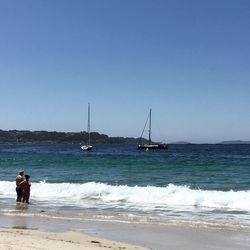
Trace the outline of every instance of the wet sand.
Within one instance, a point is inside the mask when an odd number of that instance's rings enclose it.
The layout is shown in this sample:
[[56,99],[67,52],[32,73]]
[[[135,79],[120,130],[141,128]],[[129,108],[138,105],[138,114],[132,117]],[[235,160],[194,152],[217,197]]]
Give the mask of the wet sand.
[[75,250],[79,249],[92,250],[104,250],[108,249],[113,250],[148,250],[145,248],[131,245],[115,241],[113,241],[97,238],[92,237],[79,233],[75,232],[55,233],[49,232],[51,233],[32,230],[18,229],[0,229],[0,250],[30,250],[34,249],[49,250],[55,249],[68,250]]
[[[16,249],[12,243],[11,248],[2,248],[11,242],[20,241],[25,243],[27,236],[27,241],[31,243],[38,241],[40,245],[36,249],[69,249],[79,249],[79,243],[83,249],[102,249],[103,245],[111,249],[144,249],[135,246],[144,247],[148,249],[161,250],[201,250],[250,250],[250,232],[248,231],[223,228],[210,228],[182,225],[161,225],[137,223],[126,223],[106,221],[74,220],[60,218],[49,218],[45,216],[0,216],[0,227],[5,228],[1,230],[0,245],[0,249]],[[45,240],[49,240],[51,248],[45,248]],[[5,241],[7,233],[12,240]],[[115,241],[117,243],[107,241],[101,239],[107,239]],[[125,242],[133,246],[125,245],[119,242]],[[33,249],[28,247],[19,249]],[[90,241],[101,242],[99,243],[94,243]],[[93,239],[88,236],[94,237],[94,241]],[[53,246],[53,243],[58,244]]]

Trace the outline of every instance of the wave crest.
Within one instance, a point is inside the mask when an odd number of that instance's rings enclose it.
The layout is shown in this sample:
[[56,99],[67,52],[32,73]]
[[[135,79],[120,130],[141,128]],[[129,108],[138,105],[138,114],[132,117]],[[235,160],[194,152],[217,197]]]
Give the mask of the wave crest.
[[[217,209],[242,210],[250,212],[250,190],[244,191],[236,191],[196,190],[186,186],[179,186],[172,184],[170,184],[164,187],[146,186],[132,186],[134,187],[123,185],[115,186],[102,183],[90,182],[81,184],[71,183],[47,183],[44,181],[39,183],[32,183],[31,192],[31,196],[33,200],[46,201],[50,201],[55,204],[55,203],[66,204],[74,202],[75,205],[80,207],[92,200],[110,207],[117,205],[127,206],[137,208],[141,208],[153,210],[157,208],[163,210],[169,207],[193,206],[202,208]],[[5,197],[13,197],[16,195],[15,190],[15,182],[0,181],[0,196]]]

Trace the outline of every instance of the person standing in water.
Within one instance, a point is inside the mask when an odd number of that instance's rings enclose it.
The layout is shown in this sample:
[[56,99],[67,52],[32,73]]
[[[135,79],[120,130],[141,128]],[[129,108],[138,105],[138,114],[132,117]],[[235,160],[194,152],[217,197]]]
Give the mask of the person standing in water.
[[22,193],[22,202],[24,202],[28,204],[29,204],[30,192],[31,183],[30,181],[30,177],[29,175],[25,175],[25,180],[20,183],[20,184],[23,188]]
[[23,189],[21,184],[24,180],[24,171],[22,170],[18,173],[20,174],[16,176],[16,189],[17,197],[16,201],[19,202],[21,202],[22,198],[22,193]]

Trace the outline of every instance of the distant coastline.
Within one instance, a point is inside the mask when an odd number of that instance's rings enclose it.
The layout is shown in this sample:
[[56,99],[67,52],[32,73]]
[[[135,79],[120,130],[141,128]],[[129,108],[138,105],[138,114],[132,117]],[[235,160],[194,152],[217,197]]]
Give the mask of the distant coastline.
[[232,141],[223,141],[217,144],[250,144],[250,141],[235,140],[230,140]]
[[[18,130],[0,130],[0,144],[37,144],[41,143],[54,144],[80,144],[88,141],[88,132],[72,132],[40,131]],[[96,144],[133,144],[144,143],[148,140],[142,138],[124,137],[110,137],[107,135],[96,132],[91,132],[91,143]]]
[[[38,143],[45,144],[79,144],[84,143],[88,141],[88,132],[67,132],[45,131],[40,131],[18,130],[0,130],[0,144],[40,144]],[[96,144],[134,144],[145,143],[148,141],[144,138],[124,137],[110,137],[105,134],[101,134],[97,132],[91,132],[91,143]],[[235,144],[250,144],[250,141],[234,140],[224,141],[216,143],[194,143],[183,141],[170,142],[167,144],[174,145],[185,145],[208,144],[220,144],[224,145]]]
[[224,141],[216,143],[194,143],[183,141],[172,142],[168,144],[179,145],[192,145],[196,144],[194,145],[199,144],[213,144],[226,145],[230,145],[245,144],[250,144],[250,141],[235,140],[232,140],[228,141]]

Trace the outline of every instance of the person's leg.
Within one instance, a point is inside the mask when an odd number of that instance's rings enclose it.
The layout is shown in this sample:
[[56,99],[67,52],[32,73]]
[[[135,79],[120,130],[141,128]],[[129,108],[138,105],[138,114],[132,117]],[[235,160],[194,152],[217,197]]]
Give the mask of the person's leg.
[[26,194],[27,193],[23,192],[22,201],[23,203],[26,202]]
[[17,195],[17,199],[16,200],[17,202],[21,202],[22,196],[22,188],[17,187],[16,189]]
[[26,203],[28,203],[29,204],[30,192],[28,192],[26,196]]

